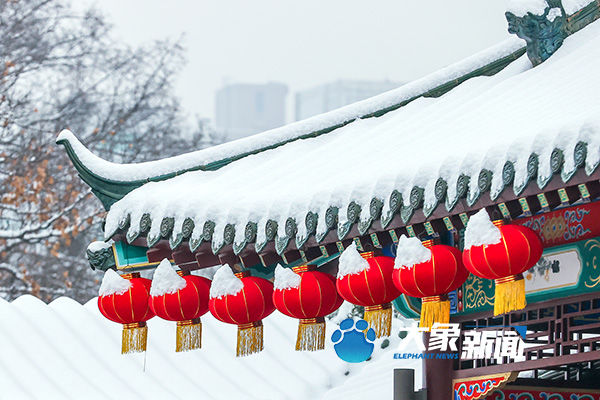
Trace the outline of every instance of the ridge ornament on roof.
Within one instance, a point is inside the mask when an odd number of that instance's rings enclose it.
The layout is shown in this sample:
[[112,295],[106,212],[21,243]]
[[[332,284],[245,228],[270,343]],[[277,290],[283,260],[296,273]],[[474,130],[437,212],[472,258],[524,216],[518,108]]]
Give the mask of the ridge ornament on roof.
[[[520,0],[512,0],[509,4],[508,10],[505,14],[508,22],[508,31],[525,40],[527,44],[526,50],[528,57],[534,66],[539,65],[550,57],[563,45],[564,39],[581,28],[578,20],[568,16],[569,10],[577,14],[584,13],[591,14],[589,18],[593,21],[599,17],[598,6],[595,1],[588,1],[588,5],[579,11],[569,6],[567,12],[562,0],[531,0],[527,2]],[[568,6],[573,0],[565,0]]]

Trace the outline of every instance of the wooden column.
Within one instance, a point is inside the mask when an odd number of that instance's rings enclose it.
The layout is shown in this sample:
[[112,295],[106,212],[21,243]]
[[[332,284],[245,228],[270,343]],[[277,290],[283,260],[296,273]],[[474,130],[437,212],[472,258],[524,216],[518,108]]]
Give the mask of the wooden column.
[[[435,355],[441,353],[437,351],[429,351],[423,352],[430,357],[425,359],[425,381],[427,392],[427,400],[448,400],[453,398],[452,387],[453,361],[452,359],[437,359]],[[429,343],[429,333],[425,333],[425,343]]]

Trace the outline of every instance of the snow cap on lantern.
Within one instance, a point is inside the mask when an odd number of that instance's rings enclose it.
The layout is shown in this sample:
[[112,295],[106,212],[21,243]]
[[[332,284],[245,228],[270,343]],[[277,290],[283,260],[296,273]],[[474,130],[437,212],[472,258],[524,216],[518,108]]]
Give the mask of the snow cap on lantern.
[[146,351],[147,337],[147,330],[146,321],[154,316],[148,304],[151,281],[140,277],[139,273],[132,273],[121,276],[115,271],[110,269],[105,272],[99,292],[98,307],[102,314],[111,321],[123,324],[122,343],[122,353],[141,352]]
[[272,301],[273,284],[266,279],[250,276],[250,272],[246,271],[234,274],[229,265],[224,265],[215,273],[210,290],[209,309],[212,315],[220,321],[238,326],[237,356],[243,356],[262,351],[263,347],[263,331],[262,320],[273,312],[275,308]]
[[466,268],[472,273],[482,278],[495,280],[494,316],[521,309],[526,306],[525,285],[522,273],[535,265],[542,255],[543,247],[540,239],[534,231],[524,226],[510,224],[506,225],[502,220],[491,221],[484,208],[470,218],[465,233],[465,245],[462,257]]
[[181,289],[185,288],[187,284],[185,279],[180,276],[173,267],[168,259],[164,258],[159,264],[154,272],[150,291],[150,295],[154,297],[175,293]]
[[276,308],[284,314],[300,320],[299,325],[296,346],[296,350],[307,350],[312,351],[324,349],[325,339],[325,316],[330,314],[339,308],[343,300],[337,293],[335,279],[330,275],[316,270],[316,266],[304,265],[292,268],[284,268],[278,265],[275,270],[273,301]]
[[491,220],[486,210],[482,208],[481,210],[469,218],[465,232],[464,245],[465,250],[469,249],[475,246],[482,246],[500,243],[502,238],[500,230]]
[[411,268],[416,264],[420,264],[431,260],[431,251],[428,247],[424,246],[420,239],[416,237],[408,237],[404,234],[400,236],[397,247],[396,256],[394,264],[394,269],[405,268]]
[[420,326],[430,328],[437,322],[445,324],[449,323],[450,317],[450,303],[446,294],[457,288],[465,282],[469,273],[463,266],[460,250],[446,245],[434,245],[432,240],[421,241],[417,238],[408,238],[403,235],[399,239],[393,277],[396,287],[405,294],[414,297],[422,298]]
[[167,259],[163,259],[155,271],[150,292],[150,307],[155,314],[164,319],[177,322],[176,347],[177,352],[193,350],[201,347],[201,338],[202,328],[200,317],[208,311],[208,300],[211,283],[208,279],[188,274],[181,271],[176,271]]
[[234,274],[230,267],[226,264],[219,268],[214,275],[210,291],[210,298],[215,298],[220,299],[226,296],[230,295],[234,296],[241,292],[244,286],[243,282]]
[[126,292],[131,288],[132,284],[129,280],[122,277],[113,269],[108,269],[105,273],[102,280],[101,285],[99,289],[99,296],[103,296],[118,295],[122,294]]
[[355,242],[352,242],[342,253],[339,258],[339,264],[337,276],[338,279],[344,278],[348,275],[355,275],[369,270],[370,265],[364,257],[359,253]]
[[275,267],[274,276],[274,290],[298,289],[300,285],[302,280],[300,275],[296,273],[293,269],[289,268],[284,268],[279,264]]
[[376,332],[377,337],[389,336],[391,331],[391,321],[392,315],[391,302],[400,295],[400,291],[394,285],[392,276],[394,265],[394,258],[382,256],[374,256],[373,252],[359,253],[354,242],[343,251],[339,259],[339,267],[336,282],[336,286],[341,297],[351,303],[365,307],[365,313],[364,318]]

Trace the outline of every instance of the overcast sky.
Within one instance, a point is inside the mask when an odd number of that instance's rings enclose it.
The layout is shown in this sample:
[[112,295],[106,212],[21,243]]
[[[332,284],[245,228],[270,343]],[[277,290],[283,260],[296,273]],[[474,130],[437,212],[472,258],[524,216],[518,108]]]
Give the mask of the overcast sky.
[[[291,93],[337,79],[388,80],[403,82],[417,78],[501,41],[507,36],[504,13],[506,0],[214,0],[189,1],[179,0],[91,0],[109,16],[119,37],[134,45],[155,39],[184,36],[183,43],[187,50],[188,63],[177,80],[177,91],[187,112],[214,119],[214,93],[225,83],[279,81],[288,84]],[[293,97],[288,95],[288,108]]]

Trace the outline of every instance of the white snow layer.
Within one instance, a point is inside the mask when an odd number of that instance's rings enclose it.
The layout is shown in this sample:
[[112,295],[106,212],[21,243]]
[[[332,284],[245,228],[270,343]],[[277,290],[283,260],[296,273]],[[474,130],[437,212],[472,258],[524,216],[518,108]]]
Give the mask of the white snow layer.
[[121,277],[116,271],[112,269],[108,269],[105,273],[103,277],[101,285],[99,289],[99,296],[106,296],[116,294],[121,294],[126,292],[131,286],[131,282],[127,279]]
[[243,289],[243,282],[239,278],[235,276],[229,265],[226,264],[219,268],[214,275],[210,289],[210,298],[219,298],[230,295],[235,295]]
[[181,289],[185,288],[187,284],[186,280],[179,276],[171,264],[169,260],[165,258],[160,263],[154,272],[150,293],[151,296],[161,296],[165,294],[169,294],[174,293]]
[[352,242],[342,253],[339,258],[339,265],[338,269],[337,278],[342,278],[347,275],[352,275],[357,274],[369,269],[371,267],[368,263],[360,254],[357,249],[356,243]]
[[[493,172],[491,193],[497,195],[502,189],[502,170],[506,160],[515,164],[514,187],[521,187],[527,180],[527,160],[532,151],[539,155],[538,183],[551,176],[550,155],[554,148],[563,149],[565,158],[563,172],[575,171],[573,148],[581,139],[589,144],[585,170],[594,169],[600,160],[600,112],[598,99],[600,81],[600,23],[596,22],[565,40],[564,45],[548,60],[534,69],[525,55],[494,76],[473,78],[439,98],[421,98],[381,117],[358,120],[332,132],[315,138],[300,140],[238,160],[218,170],[189,172],[163,182],[150,182],[135,190],[113,205],[107,215],[105,233],[108,237],[118,229],[118,223],[130,216],[130,229],[136,229],[143,214],[150,213],[153,229],[158,231],[163,217],[175,217],[174,236],[180,234],[183,220],[189,216],[195,223],[194,237],[200,234],[207,219],[216,223],[213,241],[217,244],[223,240],[222,232],[227,224],[233,224],[242,235],[248,222],[258,223],[257,242],[264,241],[266,222],[274,219],[283,228],[288,217],[298,222],[298,237],[305,233],[304,222],[309,211],[318,215],[317,232],[326,232],[325,213],[329,206],[339,207],[339,224],[347,220],[348,205],[354,201],[366,211],[372,198],[383,200],[384,214],[390,207],[390,194],[397,189],[408,204],[411,189],[416,185],[425,189],[425,206],[434,207],[437,203],[434,191],[436,181],[440,176],[448,182],[447,205],[456,200],[457,180],[462,173],[471,177],[467,198],[472,198],[479,193],[477,174],[484,168]],[[470,59],[468,65],[482,65],[513,48],[516,42],[512,41],[498,47],[495,52],[483,53],[481,61]],[[267,144],[267,134],[242,139],[254,148]],[[436,80],[441,83],[453,76],[447,68]],[[113,170],[129,175],[128,167],[115,166]],[[164,161],[181,165],[176,157]],[[368,211],[361,214],[361,218],[368,218]]]
[[401,235],[398,242],[397,253],[394,266],[395,269],[404,268],[412,268],[415,264],[419,264],[431,260],[431,251],[423,245],[419,239],[415,237],[408,237],[405,235]]
[[97,252],[104,249],[112,247],[113,242],[114,241],[110,240],[106,242],[104,241],[94,241],[89,244],[87,248],[90,252]]
[[295,288],[299,288],[301,281],[301,276],[293,271],[291,268],[284,268],[278,264],[275,270],[274,275],[274,282],[273,282],[275,290],[283,290]]
[[562,16],[562,12],[560,8],[552,8],[549,12],[546,18],[551,22],[552,22],[558,17]]
[[507,7],[507,11],[512,13],[519,17],[523,17],[529,12],[535,15],[542,15],[545,11],[548,6],[546,0],[509,0]]
[[33,296],[23,296],[10,303],[0,298],[0,341],[4,363],[0,363],[0,384],[3,399],[86,399],[93,400],[146,399],[150,400],[200,398],[205,400],[250,399],[286,400],[315,399],[333,399],[392,398],[393,368],[416,368],[416,383],[421,383],[421,361],[393,360],[393,354],[398,345],[397,331],[402,323],[398,318],[393,320],[392,344],[384,350],[379,347],[382,339],[378,339],[372,360],[356,365],[345,364],[336,356],[330,338],[337,325],[327,323],[326,349],[318,352],[295,352],[297,321],[276,312],[264,320],[264,352],[241,358],[235,358],[237,327],[219,322],[210,313],[202,317],[202,349],[183,353],[174,353],[176,324],[156,317],[148,321],[148,348],[146,354],[120,355],[122,326],[106,319],[99,313],[96,298],[83,305],[71,299],[60,298],[47,305]]
[[[535,15],[542,15],[549,6],[546,0],[509,0],[507,7],[507,11],[511,12],[519,17],[523,17],[529,12]],[[577,12],[594,1],[595,0],[562,0],[563,7],[567,15],[571,15]],[[548,20],[553,21],[556,16],[563,15],[552,10],[560,10],[559,8],[555,8],[549,11],[554,14],[552,17],[548,15]]]
[[593,0],[562,0],[563,8],[564,8],[567,15],[571,15],[575,13],[591,3],[595,1]]
[[465,232],[465,238],[464,249],[469,249],[474,246],[486,245],[499,243],[501,240],[501,234],[499,229],[492,223],[486,210],[482,209],[478,212],[469,218]]
[[105,178],[120,181],[143,179],[186,169],[236,156],[288,141],[316,131],[350,121],[421,95],[426,92],[484,66],[491,62],[508,55],[525,46],[525,41],[512,36],[499,44],[415,81],[379,95],[332,111],[248,137],[201,150],[166,159],[134,164],[120,164],[109,162],[98,157],[85,148],[70,131],[64,130],[57,136],[56,141],[65,140],[69,142],[84,165],[94,173]]

